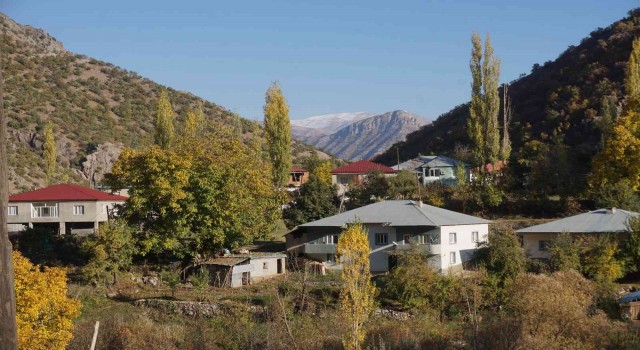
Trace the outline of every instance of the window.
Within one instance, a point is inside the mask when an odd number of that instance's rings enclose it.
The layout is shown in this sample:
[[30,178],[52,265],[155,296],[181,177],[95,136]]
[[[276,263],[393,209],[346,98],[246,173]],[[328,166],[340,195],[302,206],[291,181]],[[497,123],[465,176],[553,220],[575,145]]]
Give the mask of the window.
[[327,244],[336,244],[338,243],[339,235],[328,235],[323,238],[324,243]]
[[479,242],[479,232],[477,231],[473,231],[472,234],[472,242]]
[[268,263],[267,262],[263,262],[263,269],[266,270],[268,269]]
[[11,216],[17,216],[18,214],[18,207],[16,206],[9,206],[8,209],[8,215]]
[[538,246],[539,251],[543,252],[547,251],[550,246],[551,242],[552,241],[546,240],[540,240],[539,243],[539,248]]
[[456,264],[456,252],[450,252],[450,264]]
[[384,245],[388,244],[388,235],[385,233],[376,233],[375,236],[375,244],[378,245]]
[[437,177],[442,176],[444,175],[444,171],[440,169],[429,169],[429,176],[432,177]]
[[32,218],[39,218],[58,217],[58,207],[57,203],[51,203],[37,202],[32,204]]
[[456,244],[457,242],[457,236],[455,232],[451,232],[453,233],[449,233],[449,243],[452,244]]
[[413,243],[412,240],[411,235],[407,234],[404,234],[403,236],[403,240],[404,244],[408,244]]
[[74,205],[73,209],[74,215],[84,215],[84,205]]

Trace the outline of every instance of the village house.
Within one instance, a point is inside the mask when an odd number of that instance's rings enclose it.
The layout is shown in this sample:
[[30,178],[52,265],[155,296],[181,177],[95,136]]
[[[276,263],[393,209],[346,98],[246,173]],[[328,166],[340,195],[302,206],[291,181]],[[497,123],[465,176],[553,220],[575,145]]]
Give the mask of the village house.
[[303,168],[292,166],[291,168],[289,180],[286,187],[295,189],[300,187],[305,184],[309,181],[309,171]]
[[367,230],[371,250],[370,259],[370,267],[373,272],[388,272],[396,263],[398,254],[402,254],[415,245],[432,256],[430,260],[433,267],[443,273],[462,270],[463,264],[472,259],[474,252],[480,243],[487,241],[489,221],[484,219],[408,200],[389,200],[372,204],[319,220],[300,225],[286,235],[287,252],[321,262],[328,266],[336,265],[336,247],[342,230],[350,223],[360,221]]
[[470,175],[470,167],[463,162],[444,156],[420,156],[410,160],[399,164],[393,168],[397,170],[407,170],[415,173],[424,185],[438,181],[450,185],[456,184],[456,169],[461,163],[465,168],[465,181],[469,181]]
[[342,194],[347,191],[350,184],[357,184],[362,182],[367,175],[373,172],[379,172],[388,177],[395,176],[396,172],[394,169],[383,165],[377,164],[367,160],[361,160],[335,169],[331,171],[332,177],[332,184],[338,186],[338,194]]
[[262,280],[284,274],[286,271],[286,255],[279,253],[263,253],[252,252],[244,254],[228,254],[208,260],[201,265],[206,267],[211,279],[211,284],[220,287],[240,287],[258,282]]
[[40,189],[10,196],[8,206],[8,227],[10,233],[15,234],[27,228],[43,228],[50,229],[57,234],[79,234],[83,235],[96,232],[100,223],[108,220],[116,205],[125,203],[127,197],[111,194],[101,191],[70,184],[59,184]]
[[516,231],[523,247],[531,258],[549,259],[549,248],[553,241],[562,233],[568,233],[575,237],[586,236],[590,236],[602,234],[617,234],[629,232],[628,221],[632,218],[640,216],[640,213],[632,212],[616,208],[607,208],[592,211],[534,226],[521,229]]

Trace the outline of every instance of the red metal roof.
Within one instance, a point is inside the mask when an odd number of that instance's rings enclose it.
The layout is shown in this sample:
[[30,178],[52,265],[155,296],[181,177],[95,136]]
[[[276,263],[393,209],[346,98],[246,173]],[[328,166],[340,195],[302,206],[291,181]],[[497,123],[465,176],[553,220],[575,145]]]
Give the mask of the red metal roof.
[[378,171],[389,174],[397,172],[395,170],[389,167],[371,162],[367,160],[362,160],[337,168],[331,171],[332,174],[365,174],[369,173],[373,171]]
[[59,184],[40,189],[10,196],[9,198],[9,202],[23,202],[46,201],[124,201],[128,199],[126,197],[118,195],[114,195],[101,191],[70,184]]
[[307,172],[309,171],[305,169],[300,167],[292,166],[291,168],[291,172]]

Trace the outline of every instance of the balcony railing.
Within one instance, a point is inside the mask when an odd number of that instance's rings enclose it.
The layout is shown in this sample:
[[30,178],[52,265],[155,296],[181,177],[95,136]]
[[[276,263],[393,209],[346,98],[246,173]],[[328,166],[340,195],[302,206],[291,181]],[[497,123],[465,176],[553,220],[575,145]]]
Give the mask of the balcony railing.
[[56,205],[46,205],[44,206],[33,206],[32,209],[32,217],[35,218],[57,218],[58,216],[58,206]]
[[310,244],[308,243],[303,245],[303,253],[308,254],[335,254],[336,252],[336,245],[334,244]]

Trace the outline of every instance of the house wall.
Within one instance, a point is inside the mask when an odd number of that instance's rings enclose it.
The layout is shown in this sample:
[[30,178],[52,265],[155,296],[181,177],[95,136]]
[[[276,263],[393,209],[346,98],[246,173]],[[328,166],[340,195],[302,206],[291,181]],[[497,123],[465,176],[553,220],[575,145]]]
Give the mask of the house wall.
[[519,234],[523,248],[529,257],[533,258],[544,259],[548,259],[550,256],[548,251],[543,251],[539,250],[539,241],[548,241],[552,242],[557,238],[558,234],[556,233],[527,233],[525,234]]
[[[94,223],[94,228],[96,228],[98,223],[108,221],[108,212],[107,208],[112,208],[116,204],[121,204],[125,202],[121,201],[117,202],[109,201],[70,201],[66,202],[46,202],[49,203],[58,203],[58,217],[36,218],[32,216],[32,202],[10,202],[9,206],[18,206],[18,215],[8,215],[8,222],[11,228],[17,229],[21,227],[18,224],[26,225],[26,227],[39,223],[59,223],[60,227],[60,233],[64,234],[66,230],[66,223]],[[84,206],[84,215],[74,215],[74,206],[79,205]]]
[[278,275],[277,268],[278,260],[282,260],[281,261],[283,267],[282,274],[286,271],[284,267],[286,263],[285,258],[266,257],[264,258],[250,258],[249,264],[253,266],[253,270],[251,272],[251,281],[256,282],[266,278],[272,277]]
[[[297,173],[291,172],[289,178],[289,182],[288,180],[287,186],[301,186],[308,182],[309,180],[309,172],[305,172]],[[295,181],[295,180],[294,173],[296,177],[299,177],[299,181]]]
[[[474,225],[464,225],[442,226],[440,229],[441,236],[440,255],[440,269],[442,273],[450,270],[461,270],[464,263],[472,259],[474,251],[480,242],[486,242],[488,239],[488,224],[478,224]],[[456,244],[450,244],[449,233],[456,233]],[[472,235],[474,231],[478,231],[478,242],[473,242]],[[453,264],[450,263],[450,257],[452,252],[456,254],[456,262]]]

